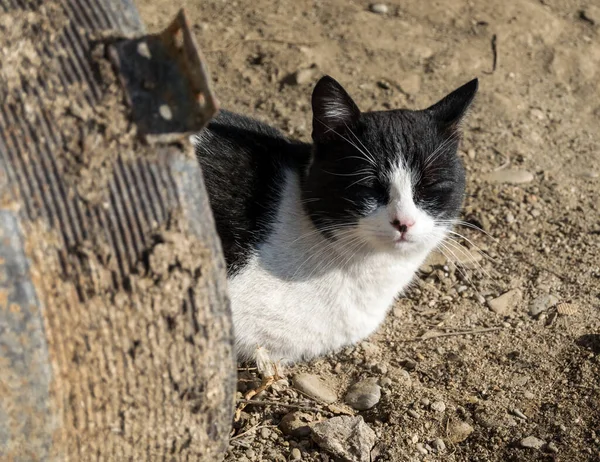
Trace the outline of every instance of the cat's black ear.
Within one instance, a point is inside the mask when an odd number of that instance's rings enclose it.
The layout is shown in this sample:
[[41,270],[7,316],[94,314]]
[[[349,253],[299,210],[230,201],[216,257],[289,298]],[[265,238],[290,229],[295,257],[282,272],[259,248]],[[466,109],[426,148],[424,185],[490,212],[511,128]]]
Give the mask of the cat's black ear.
[[473,100],[478,89],[478,79],[474,79],[460,87],[426,110],[432,113],[434,118],[446,129],[451,130],[455,130],[459,125]]
[[352,99],[345,90],[336,80],[329,76],[324,76],[319,80],[314,89],[312,96],[313,124],[313,129],[312,136],[314,141],[322,141],[333,138],[337,136],[348,127],[352,127],[356,122],[360,115],[360,111]]

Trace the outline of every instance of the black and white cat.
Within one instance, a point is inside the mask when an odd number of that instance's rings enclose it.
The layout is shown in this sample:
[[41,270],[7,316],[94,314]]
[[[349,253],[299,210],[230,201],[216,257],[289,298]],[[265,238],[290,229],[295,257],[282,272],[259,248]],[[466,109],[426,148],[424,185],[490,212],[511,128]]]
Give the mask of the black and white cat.
[[327,76],[318,81],[312,96],[313,124],[313,145],[290,140],[277,130],[254,120],[224,111],[194,140],[226,259],[238,359],[253,359],[259,346],[275,362],[287,363],[322,355],[366,338],[378,328],[397,295],[407,286],[428,254],[440,244],[460,212],[465,188],[465,172],[457,153],[460,123],[479,88],[476,78],[427,109],[362,112],[338,82]]

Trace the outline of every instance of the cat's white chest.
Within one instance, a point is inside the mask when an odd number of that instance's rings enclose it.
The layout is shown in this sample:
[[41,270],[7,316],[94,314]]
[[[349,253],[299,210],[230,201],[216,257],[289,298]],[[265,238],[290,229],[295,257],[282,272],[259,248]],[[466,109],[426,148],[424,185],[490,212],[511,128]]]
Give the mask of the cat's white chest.
[[325,354],[357,342],[373,333],[384,319],[395,298],[409,283],[425,255],[409,259],[398,259],[386,254],[357,253],[359,249],[350,242],[334,250],[330,241],[317,232],[300,208],[294,181],[289,181],[274,231],[267,241],[261,244],[246,266],[229,281],[237,351],[241,359],[250,359],[258,347],[266,348],[274,361],[291,362]]
[[386,272],[381,269],[368,268],[363,277],[348,273],[347,269],[337,268],[328,271],[324,274],[304,280],[287,280],[280,278],[261,263],[262,256],[257,255],[244,270],[230,281],[230,288],[235,334],[238,351],[242,357],[250,357],[257,347],[263,347],[268,350],[273,360],[293,361],[325,354],[361,340],[373,333],[383,320],[395,297],[410,280],[414,271],[407,271],[404,277],[400,274],[393,275],[393,267]]

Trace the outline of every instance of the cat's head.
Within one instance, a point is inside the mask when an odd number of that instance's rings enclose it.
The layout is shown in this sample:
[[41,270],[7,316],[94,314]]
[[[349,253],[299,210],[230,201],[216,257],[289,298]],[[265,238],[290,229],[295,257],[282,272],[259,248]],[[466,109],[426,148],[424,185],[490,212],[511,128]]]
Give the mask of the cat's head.
[[397,110],[374,112],[361,112],[348,94],[337,81],[326,75],[317,84],[312,95],[314,156],[302,186],[303,202],[314,224],[328,237],[346,245],[349,250],[374,249],[405,254],[420,253],[430,250],[439,243],[460,212],[465,190],[465,171],[457,153],[460,136],[460,124],[477,91],[478,83],[476,79],[457,89],[429,108],[422,110]]

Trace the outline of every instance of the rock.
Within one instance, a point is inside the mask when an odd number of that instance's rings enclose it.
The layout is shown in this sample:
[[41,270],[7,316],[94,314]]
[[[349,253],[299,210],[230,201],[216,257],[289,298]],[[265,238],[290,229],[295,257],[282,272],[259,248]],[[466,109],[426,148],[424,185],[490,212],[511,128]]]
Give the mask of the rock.
[[408,415],[414,418],[419,418],[420,416],[420,415],[417,411],[413,409],[409,409],[407,412]]
[[295,411],[285,415],[282,419],[279,425],[280,430],[286,435],[298,438],[306,437],[310,435],[310,429],[309,425],[313,420],[313,415],[300,411]]
[[522,298],[522,294],[521,290],[517,289],[512,289],[498,297],[494,299],[488,301],[488,305],[491,310],[496,313],[504,316],[508,314],[515,309],[520,302]]
[[545,294],[535,298],[530,304],[529,308],[529,312],[531,316],[536,316],[554,306],[559,302],[559,299],[553,295]]
[[431,404],[431,409],[436,412],[442,413],[446,410],[446,406],[444,402],[440,401],[436,401]]
[[301,460],[302,456],[301,452],[298,448],[294,448],[291,452],[291,460]]
[[271,430],[267,428],[262,428],[261,431],[261,437],[264,439],[269,439],[269,438],[271,435]]
[[558,448],[554,442],[549,442],[547,446],[548,450],[554,453],[558,453]]
[[580,12],[580,17],[594,25],[600,25],[600,7],[590,5]]
[[381,397],[381,389],[375,378],[370,378],[356,383],[350,387],[345,397],[345,402],[355,409],[360,410],[365,410],[370,409],[378,403]]
[[393,382],[391,381],[393,380],[388,377],[381,377],[383,378],[379,379],[379,385],[384,388],[389,388],[392,384]]
[[517,408],[515,408],[511,410],[511,413],[515,416],[523,420],[527,420],[527,418],[525,414]]
[[377,14],[387,14],[389,10],[388,6],[386,4],[380,3],[374,3],[369,6],[370,11]]
[[413,74],[406,77],[400,81],[398,83],[400,87],[403,92],[409,95],[413,95],[417,94],[420,90],[421,82],[421,77],[417,74]]
[[251,460],[255,459],[256,457],[256,453],[253,449],[249,448],[245,451],[246,456]]
[[377,362],[372,368],[373,372],[383,375],[387,374],[388,370],[388,367],[386,363],[382,362]]
[[305,69],[300,69],[293,73],[288,75],[284,80],[284,82],[290,85],[302,85],[310,83],[314,80],[316,69],[314,68],[309,68]]
[[375,444],[376,436],[374,431],[366,424],[361,416],[352,417],[348,416],[338,416],[316,424],[312,428],[312,439],[319,446],[333,455],[349,462],[370,462],[370,453],[371,449]]
[[305,373],[300,373],[293,377],[293,386],[301,392],[315,399],[328,404],[335,402],[337,399],[337,395],[330,385],[317,376]]
[[461,248],[454,252],[456,255],[455,264],[468,269],[475,269],[480,267],[479,262],[484,258],[481,253],[474,249],[469,249],[463,246],[459,247]]
[[527,448],[540,449],[546,444],[545,441],[544,441],[533,436],[529,436],[520,441],[520,446],[524,448]]
[[424,446],[422,443],[417,443],[416,446],[417,449],[421,454],[426,455],[428,454],[427,448],[426,450]]
[[443,452],[447,449],[446,448],[444,441],[440,438],[436,438],[432,443],[432,445],[435,450],[439,452]]
[[498,171],[489,173],[482,176],[482,180],[492,183],[498,183],[519,184],[532,182],[534,178],[533,174],[529,172],[524,170],[508,169]]
[[448,424],[447,428],[448,436],[449,440],[454,443],[459,443],[467,439],[474,430],[472,426],[467,423],[463,421],[457,420],[451,420]]
[[426,273],[432,273],[435,269],[439,267],[443,267],[447,263],[447,259],[441,252],[434,251],[429,254],[425,261],[421,266],[420,270]]
[[370,357],[377,356],[380,352],[381,350],[379,346],[373,343],[366,341],[360,344],[364,352],[366,357]]

